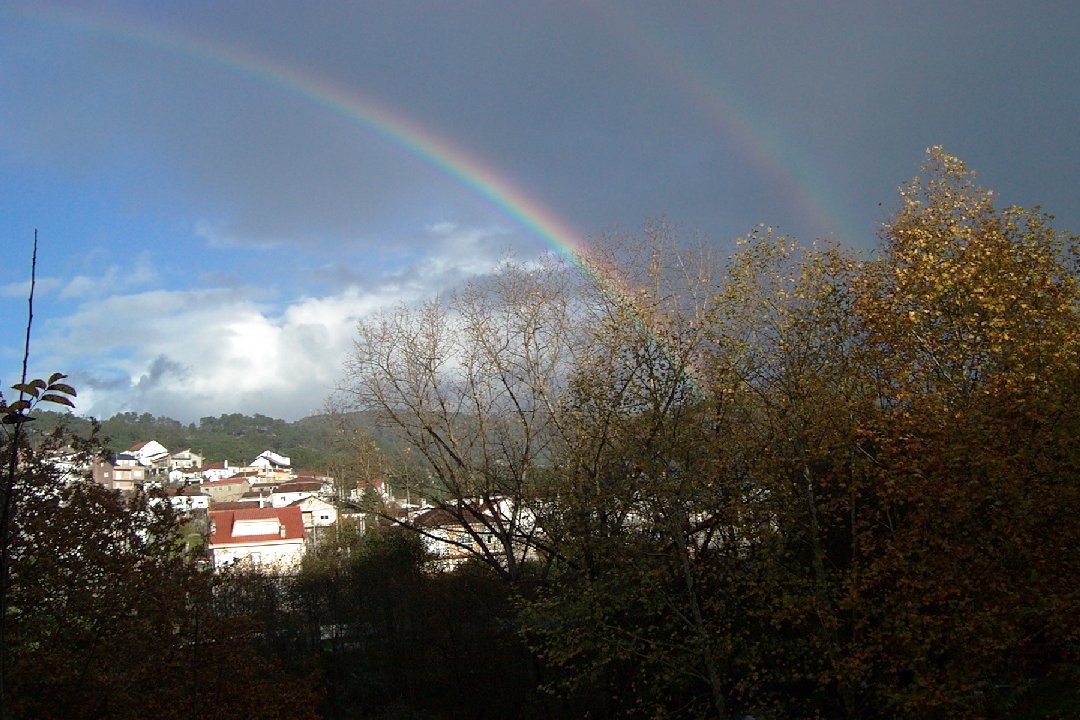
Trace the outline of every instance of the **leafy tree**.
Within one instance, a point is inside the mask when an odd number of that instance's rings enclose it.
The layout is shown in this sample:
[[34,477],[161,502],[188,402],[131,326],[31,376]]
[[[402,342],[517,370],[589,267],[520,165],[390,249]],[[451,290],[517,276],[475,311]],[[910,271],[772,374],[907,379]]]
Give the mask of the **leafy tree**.
[[[232,717],[241,710],[262,717],[314,717],[318,685],[310,678],[285,680],[280,662],[250,635],[249,607],[244,613],[221,613],[214,578],[199,571],[178,537],[179,521],[166,500],[138,494],[126,497],[79,476],[71,470],[102,450],[93,437],[82,441],[61,431],[15,445],[13,437],[4,436],[4,454],[19,452],[11,494],[11,532],[7,558],[5,621],[5,713],[11,718],[187,717],[196,711],[203,717]],[[199,673],[201,667],[229,667],[230,673]],[[62,467],[55,460],[62,454],[66,462]]]
[[597,304],[591,358],[578,357],[560,417],[567,444],[549,473],[558,497],[543,520],[556,560],[550,582],[522,612],[529,638],[564,689],[581,697],[597,686],[608,699],[590,695],[594,712],[696,717],[753,714],[826,717],[977,716],[1002,713],[1076,677],[1077,570],[1072,546],[1080,539],[1077,469],[1078,307],[1075,238],[1056,231],[1038,210],[997,210],[958,160],[932,149],[925,171],[902,190],[903,206],[885,232],[881,259],[861,261],[833,247],[804,248],[767,230],[750,236],[718,282],[684,256],[652,252],[635,282]]
[[712,717],[757,708],[797,715],[806,712],[805,674],[825,672],[835,652],[832,639],[836,580],[827,571],[846,534],[831,523],[829,487],[837,471],[825,462],[850,424],[846,358],[845,287],[856,264],[834,248],[805,249],[768,231],[750,237],[719,279],[709,256],[674,250],[659,233],[632,289],[609,298],[590,345],[600,351],[573,376],[567,416],[580,429],[559,467],[559,504],[544,528],[557,531],[560,564],[554,581],[526,611],[530,636],[548,661],[568,668],[567,687],[580,694],[590,685],[617,683],[624,710]]
[[318,656],[326,687],[324,706],[326,717],[427,717],[451,719],[483,716],[516,717],[529,702],[532,685],[528,672],[527,651],[514,632],[507,585],[483,565],[452,575],[424,573],[424,548],[418,536],[398,528],[375,528],[361,535],[346,527],[336,539],[309,554],[290,594],[289,607],[298,608],[311,643],[303,650]]
[[858,573],[849,585],[852,599],[860,609],[850,673],[880,690],[876,700],[903,714],[982,714],[1003,706],[1001,687],[1015,695],[1051,676],[1062,663],[1076,663],[1079,572],[1076,554],[1064,550],[1080,543],[1080,486],[1077,482],[1080,390],[1080,291],[1076,270],[1076,238],[1053,229],[1049,218],[1037,210],[995,209],[990,192],[974,186],[972,174],[958,159],[932,148],[922,175],[901,189],[901,210],[885,230],[882,259],[867,265],[855,310],[866,327],[866,348],[875,368],[880,411],[868,416],[862,430],[873,457],[873,472],[863,492],[874,500],[860,520]]

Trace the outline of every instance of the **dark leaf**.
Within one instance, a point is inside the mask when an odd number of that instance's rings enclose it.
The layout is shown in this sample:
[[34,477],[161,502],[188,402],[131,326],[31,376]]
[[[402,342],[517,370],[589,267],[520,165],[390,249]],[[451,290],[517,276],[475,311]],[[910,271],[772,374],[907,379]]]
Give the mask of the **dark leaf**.
[[62,395],[54,394],[49,393],[42,396],[40,400],[43,402],[49,402],[63,405],[74,408],[75,406],[73,402],[68,398]]
[[39,396],[40,390],[32,383],[18,383],[10,387],[22,393],[30,395],[35,398]]
[[50,392],[58,392],[74,397],[78,396],[75,390],[71,385],[61,383],[55,383],[50,385],[47,389]]
[[31,407],[31,403],[27,400],[19,400],[8,406],[7,411],[8,414],[18,414],[27,410]]

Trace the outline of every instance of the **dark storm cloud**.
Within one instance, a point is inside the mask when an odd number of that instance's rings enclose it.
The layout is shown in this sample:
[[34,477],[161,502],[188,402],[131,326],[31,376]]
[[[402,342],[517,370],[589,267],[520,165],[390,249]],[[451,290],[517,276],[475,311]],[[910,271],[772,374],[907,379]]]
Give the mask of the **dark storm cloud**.
[[[1079,21],[1053,4],[1040,13],[1003,4],[993,12],[934,4],[880,5],[863,3],[793,6],[785,2],[672,9],[646,5],[420,3],[319,5],[279,2],[185,5],[183,11],[136,4],[111,10],[124,26],[165,34],[177,43],[241,50],[378,100],[482,161],[591,234],[613,223],[632,225],[662,212],[723,236],[758,222],[780,222],[796,233],[809,219],[784,196],[801,185],[831,198],[833,215],[850,214],[868,232],[876,225],[876,209],[931,144],[943,143],[986,172],[1011,166],[1032,175],[1062,167],[1055,154],[1033,152],[1046,136],[1075,149],[1076,137],[1054,112],[1076,104],[1076,84],[1031,74],[1032,62],[1051,68]],[[430,222],[496,213],[496,209],[416,154],[268,77],[260,78],[200,51],[186,53],[105,31],[77,37],[55,30],[59,58],[40,70],[51,76],[23,113],[12,109],[12,126],[29,144],[78,164],[91,156],[145,154],[176,169],[175,190],[202,216],[205,236],[225,245],[354,240],[362,227],[389,232],[403,214]],[[1018,128],[1006,120],[1019,113],[1029,120]],[[750,129],[741,135],[731,128],[737,120]],[[1060,192],[1042,202],[1071,199]]]
[[146,373],[142,375],[136,385],[139,391],[145,391],[150,390],[167,379],[183,381],[189,374],[190,368],[163,355],[158,355],[151,363]]
[[[831,2],[827,3],[481,2],[120,2],[98,5],[0,4],[0,237],[13,246],[43,227],[35,356],[51,369],[88,369],[86,405],[206,415],[232,409],[290,416],[307,409],[308,390],[287,384],[309,376],[330,387],[357,318],[401,302],[416,302],[486,272],[507,252],[527,260],[568,238],[546,236],[543,227],[564,226],[589,238],[635,231],[651,218],[666,217],[690,235],[706,234],[723,254],[734,237],[763,222],[806,240],[828,232],[865,249],[897,203],[896,187],[914,172],[926,147],[940,143],[967,162],[1006,204],[1043,205],[1065,228],[1080,229],[1080,82],[1080,15],[1070,2]],[[0,269],[1,337],[20,338],[27,272],[13,263]],[[401,118],[374,129],[363,115],[375,103]],[[10,340],[0,351],[12,376],[22,348]]]

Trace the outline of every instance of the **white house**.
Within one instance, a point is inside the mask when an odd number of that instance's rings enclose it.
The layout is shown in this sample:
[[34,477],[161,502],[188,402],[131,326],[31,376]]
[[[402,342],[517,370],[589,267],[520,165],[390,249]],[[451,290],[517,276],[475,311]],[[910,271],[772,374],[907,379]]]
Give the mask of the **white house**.
[[287,456],[280,455],[271,451],[263,451],[250,465],[251,467],[260,468],[268,470],[287,469],[291,467],[291,459]]
[[263,508],[215,510],[209,512],[210,534],[208,546],[213,566],[217,569],[236,564],[247,564],[267,573],[289,573],[297,570],[306,550],[306,545],[302,514],[299,507]]
[[139,464],[145,467],[151,467],[163,463],[169,456],[169,451],[162,445],[154,440],[139,442],[126,452],[133,456]]
[[285,507],[291,505],[300,500],[317,495],[322,489],[322,484],[318,482],[300,481],[293,481],[278,485],[270,495],[272,507]]
[[202,466],[204,462],[203,456],[199,455],[189,448],[171,454],[169,457],[169,466],[171,470],[190,470],[198,468]]
[[172,505],[178,512],[187,513],[197,510],[209,510],[211,497],[203,492],[198,485],[189,485],[178,489],[169,489],[166,492]]
[[203,466],[200,470],[201,474],[206,481],[215,481],[230,478],[239,473],[239,468],[234,466],[230,467],[228,460],[218,463]]
[[328,528],[332,527],[338,520],[338,509],[332,504],[313,495],[291,503],[290,507],[297,507],[301,509],[304,526],[309,540],[315,546],[319,545]]
[[329,527],[336,523],[338,515],[338,509],[332,504],[315,496],[311,496],[292,503],[289,507],[300,507],[303,516],[305,529],[322,528]]
[[200,483],[205,480],[201,472],[201,468],[172,468],[167,475],[168,482],[175,484],[181,484]]
[[[469,558],[489,554],[496,557],[504,554],[499,540],[485,528],[484,518],[468,509],[463,510],[461,519],[443,508],[431,508],[421,513],[412,520],[411,525],[419,531],[425,548],[434,559],[434,566],[441,569],[453,569]],[[468,523],[468,527],[463,523],[462,518]]]

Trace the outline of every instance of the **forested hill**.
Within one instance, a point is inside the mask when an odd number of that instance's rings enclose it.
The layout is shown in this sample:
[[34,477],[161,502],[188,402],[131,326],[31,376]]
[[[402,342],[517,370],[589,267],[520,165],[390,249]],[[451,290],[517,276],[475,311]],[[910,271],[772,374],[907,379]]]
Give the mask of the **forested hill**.
[[[353,431],[359,429],[372,435],[385,450],[391,443],[388,438],[382,437],[373,418],[362,413],[353,413],[344,418],[317,415],[290,422],[258,414],[252,416],[236,413],[202,418],[196,423],[184,424],[176,420],[147,413],[125,412],[100,422],[107,449],[116,452],[123,451],[142,441],[156,440],[173,452],[189,448],[203,455],[207,463],[226,461],[246,465],[266,449],[289,456],[294,467],[315,470],[326,470],[339,461],[346,448],[336,440],[340,437],[340,421],[344,420]],[[90,420],[56,412],[37,412],[35,431],[46,432],[65,421],[79,436],[89,434],[91,425]]]

